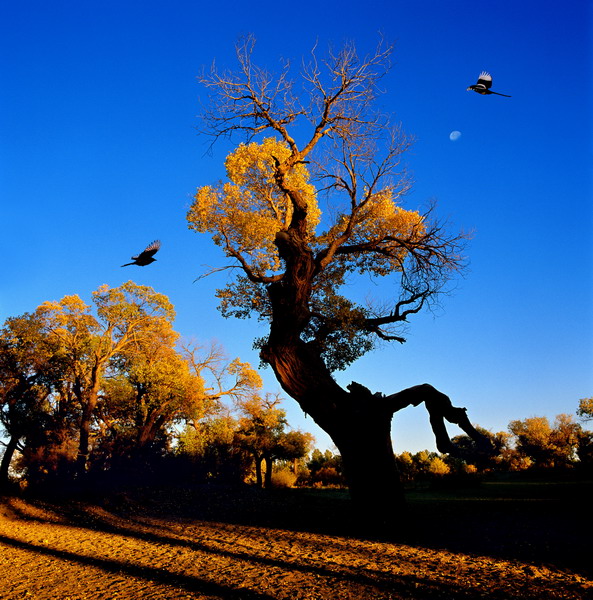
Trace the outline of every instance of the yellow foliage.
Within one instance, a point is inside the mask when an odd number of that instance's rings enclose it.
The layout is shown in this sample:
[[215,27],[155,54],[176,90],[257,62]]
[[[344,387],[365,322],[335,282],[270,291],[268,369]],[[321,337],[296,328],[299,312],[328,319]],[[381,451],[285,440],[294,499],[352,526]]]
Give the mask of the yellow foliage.
[[335,225],[319,240],[323,243],[329,244],[345,234],[349,225],[351,229],[346,244],[351,245],[376,245],[389,252],[389,256],[372,253],[368,255],[354,254],[349,257],[354,267],[364,270],[369,270],[378,275],[386,275],[395,270],[399,270],[407,252],[406,246],[416,244],[426,232],[424,220],[421,214],[416,211],[406,210],[397,205],[392,188],[388,188],[371,195],[364,201],[349,215],[340,215]]
[[[279,187],[275,179],[275,161],[283,162],[290,157],[290,150],[286,144],[273,138],[267,138],[261,143],[240,144],[227,158],[225,164],[229,181],[217,187],[205,186],[198,189],[188,215],[189,227],[200,232],[210,232],[218,245],[248,256],[252,267],[260,273],[277,270],[280,265],[274,243],[276,233],[289,228],[293,212],[292,201]],[[296,164],[286,176],[285,184],[291,189],[299,192],[306,202],[308,208],[307,217],[309,234],[313,235],[320,218],[320,211],[317,204],[315,187],[309,183],[309,174],[304,164]]]
[[441,476],[446,475],[450,473],[450,467],[439,457],[435,457],[430,463],[429,469],[429,473],[437,476]]

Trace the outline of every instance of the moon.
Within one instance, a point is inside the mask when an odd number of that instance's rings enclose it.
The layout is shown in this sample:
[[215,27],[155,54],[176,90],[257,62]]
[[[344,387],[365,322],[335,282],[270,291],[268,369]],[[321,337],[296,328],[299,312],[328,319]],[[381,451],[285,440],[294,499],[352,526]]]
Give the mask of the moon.
[[462,135],[460,131],[455,130],[450,133],[449,138],[451,141],[455,141],[458,140],[461,136]]

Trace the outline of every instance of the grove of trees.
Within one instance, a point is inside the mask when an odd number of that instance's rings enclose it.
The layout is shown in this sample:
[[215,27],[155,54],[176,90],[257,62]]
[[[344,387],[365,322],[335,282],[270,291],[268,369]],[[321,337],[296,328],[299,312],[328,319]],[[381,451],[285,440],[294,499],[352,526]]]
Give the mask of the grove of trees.
[[[377,109],[378,85],[388,69],[391,50],[380,45],[373,54],[360,58],[352,44],[318,59],[314,50],[298,78],[294,80],[288,63],[275,75],[253,63],[254,40],[250,36],[237,45],[238,70],[230,72],[214,68],[201,78],[211,95],[204,117],[204,131],[214,139],[243,135],[243,140],[226,158],[227,181],[200,187],[187,216],[190,229],[209,234],[222,250],[235,274],[228,286],[217,291],[223,315],[244,318],[253,315],[269,324],[269,335],[257,341],[262,361],[270,365],[283,389],[327,432],[340,452],[350,492],[363,520],[396,521],[403,496],[391,440],[391,423],[394,413],[408,406],[425,403],[440,452],[454,453],[456,449],[446,430],[445,420],[457,424],[477,443],[487,447],[489,443],[469,422],[465,409],[453,407],[448,397],[427,383],[385,396],[355,382],[343,390],[332,375],[384,341],[405,342],[400,329],[410,316],[437,303],[448,284],[464,267],[463,249],[468,236],[451,230],[436,218],[433,206],[421,212],[401,206],[411,184],[401,161],[412,140]],[[363,304],[350,294],[352,281],[375,281],[385,298]]]
[[[93,306],[88,305],[76,295],[40,305],[34,312],[7,319],[0,331],[0,433],[7,439],[0,465],[0,487],[6,487],[11,469],[28,485],[60,485],[106,474],[145,477],[159,462],[182,454],[191,437],[191,472],[216,477],[236,464],[235,478],[245,477],[253,463],[261,475],[261,460],[266,461],[268,482],[275,459],[299,459],[306,455],[312,440],[309,434],[286,430],[285,414],[278,406],[279,400],[261,396],[261,377],[248,363],[227,359],[220,347],[201,348],[191,343],[182,344],[173,328],[174,309],[169,300],[149,287],[128,282],[116,288],[100,287],[93,295]],[[220,452],[219,460],[212,462],[213,453]],[[234,418],[230,412],[238,412],[242,417]],[[210,470],[204,466],[210,460]]]
[[[342,455],[313,448],[313,436],[289,428],[279,395],[262,393],[261,376],[247,363],[229,359],[217,344],[202,348],[193,343],[182,343],[172,327],[174,311],[168,299],[150,288],[128,282],[116,288],[100,287],[93,295],[92,307],[76,296],[68,296],[57,302],[45,302],[31,313],[7,319],[0,331],[0,433],[4,439],[0,463],[0,488],[7,488],[10,473],[26,486],[59,489],[74,482],[118,482],[150,484],[206,482],[251,483],[259,487],[288,486],[344,486],[348,482]],[[570,414],[559,414],[552,423],[545,417],[534,416],[509,422],[508,431],[495,433],[476,425],[481,437],[489,440],[488,451],[481,450],[471,436],[459,435],[452,439],[457,453],[407,452],[392,456],[401,481],[406,484],[421,481],[477,480],[482,474],[492,472],[569,470],[590,473],[593,468],[593,432],[584,427],[592,419],[591,398],[580,400],[576,413],[580,423]],[[376,472],[373,454],[366,454],[370,471]]]
[[[593,471],[593,431],[588,430],[570,414],[558,414],[552,423],[545,417],[536,416],[510,422],[506,432],[493,433],[481,427],[477,427],[483,435],[490,439],[493,451],[486,453],[477,452],[472,439],[464,435],[457,436],[452,439],[461,450],[455,457],[425,450],[414,454],[406,451],[395,456],[403,481],[434,480],[450,477],[478,481],[479,477],[487,473],[533,472],[540,476],[556,473],[578,472],[589,477]],[[580,407],[576,413],[586,422]]]

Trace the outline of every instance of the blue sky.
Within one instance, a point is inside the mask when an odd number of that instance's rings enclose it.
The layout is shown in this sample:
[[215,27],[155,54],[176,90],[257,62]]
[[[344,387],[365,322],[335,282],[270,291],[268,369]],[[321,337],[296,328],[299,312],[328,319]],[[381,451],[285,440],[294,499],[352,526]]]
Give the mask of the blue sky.
[[[92,0],[3,2],[0,11],[0,177],[2,277],[0,281],[0,320],[35,309],[41,302],[76,293],[87,301],[101,283],[116,286],[131,278],[169,296],[177,310],[176,329],[187,338],[220,341],[231,355],[259,364],[251,340],[266,333],[257,322],[225,321],[217,311],[214,290],[223,284],[224,274],[193,282],[206,266],[222,263],[209,238],[186,230],[185,214],[197,187],[220,179],[228,144],[215,147],[212,156],[204,155],[209,141],[196,135],[200,105],[207,98],[195,77],[214,60],[220,67],[233,67],[236,38],[251,32],[258,38],[255,60],[274,71],[282,58],[293,58],[296,66],[317,41],[321,49],[352,39],[363,52],[374,49],[379,33],[395,44],[394,67],[384,82],[386,93],[379,101],[418,140],[406,159],[416,183],[405,204],[414,209],[436,198],[439,215],[475,233],[468,250],[470,269],[436,313],[412,317],[405,345],[384,346],[336,376],[343,385],[355,380],[386,394],[426,381],[450,395],[456,405],[467,406],[472,421],[495,431],[505,430],[509,420],[575,411],[580,398],[593,395],[593,241],[591,113],[591,4],[580,0],[567,5],[557,0],[425,1],[309,2],[271,4]],[[397,414],[394,423],[395,451],[435,449],[426,413],[420,406]],[[156,237],[163,241],[157,262],[147,268],[119,267]],[[484,97],[465,91],[483,69],[493,73],[494,88],[513,97]],[[285,402],[291,425],[314,432],[320,447],[330,443],[291,399]],[[262,372],[269,392],[279,390],[270,370]],[[449,139],[451,131],[462,132],[456,142]]]

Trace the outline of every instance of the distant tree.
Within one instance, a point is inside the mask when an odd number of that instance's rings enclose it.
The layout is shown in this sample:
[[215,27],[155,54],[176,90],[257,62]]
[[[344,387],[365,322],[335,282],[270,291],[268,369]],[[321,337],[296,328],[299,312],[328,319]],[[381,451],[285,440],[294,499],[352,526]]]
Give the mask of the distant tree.
[[198,422],[188,423],[183,431],[178,435],[178,444],[175,452],[177,459],[185,459],[189,464],[188,478],[200,481],[219,481],[227,483],[239,483],[243,481],[252,465],[252,457],[243,449],[235,445],[235,433],[238,427],[237,420],[228,413],[213,416]]
[[345,484],[343,473],[342,457],[338,454],[334,454],[329,448],[323,452],[316,448],[312,453],[307,465],[310,472],[309,478],[313,485],[332,486]]
[[244,399],[248,398],[262,388],[263,384],[259,373],[247,362],[242,362],[239,358],[229,359],[221,346],[214,343],[207,347],[202,347],[194,343],[182,343],[183,357],[187,362],[193,374],[200,377],[204,382],[204,393],[210,405],[226,397],[237,403]]
[[560,466],[566,466],[574,464],[577,457],[577,451],[582,431],[581,424],[575,423],[573,415],[568,414],[560,414],[555,417],[552,431],[551,442],[554,452],[554,457],[555,465]]
[[428,467],[428,471],[431,475],[439,477],[449,474],[451,470],[448,464],[440,457],[436,456],[431,459]]
[[593,466],[593,431],[586,430],[582,430],[580,435],[576,452],[581,466],[591,469]]
[[[256,476],[256,484],[260,487],[271,487],[274,462],[278,460],[294,460],[304,457],[308,452],[313,437],[309,434],[294,431],[286,432],[287,421],[285,411],[279,407],[281,400],[280,396],[273,394],[262,396],[254,394],[238,403],[238,407],[241,414],[235,436],[235,443],[249,452],[253,456]],[[265,480],[263,476],[262,464],[265,464]]]
[[[239,418],[239,427],[235,435],[235,442],[249,452],[253,456],[256,476],[256,483],[259,488],[264,486],[262,463],[266,461],[271,461],[276,454],[279,439],[282,434],[287,423],[285,411],[279,407],[280,399],[278,395],[267,394],[263,396],[255,394],[239,403],[239,409],[243,416]],[[270,472],[266,471],[266,487],[271,480],[271,468]]]
[[[393,521],[403,497],[391,443],[391,420],[396,411],[425,402],[440,452],[455,452],[445,427],[445,420],[460,425],[469,435],[486,443],[470,424],[464,409],[453,407],[448,397],[426,383],[388,396],[374,394],[360,384],[341,389],[331,372],[346,367],[382,340],[404,342],[400,329],[410,316],[437,302],[448,281],[462,270],[466,234],[452,233],[427,210],[424,214],[400,206],[411,184],[400,162],[411,139],[379,115],[374,106],[380,82],[388,67],[391,49],[382,47],[362,60],[350,44],[318,63],[314,52],[304,70],[299,91],[289,76],[287,67],[276,78],[252,63],[253,38],[238,46],[239,69],[236,73],[213,70],[201,80],[213,94],[205,119],[205,129],[214,139],[244,133],[249,143],[239,145],[226,159],[228,182],[199,188],[188,214],[189,227],[212,236],[213,242],[221,248],[238,275],[219,293],[223,315],[243,318],[253,314],[269,323],[269,336],[259,341],[261,359],[270,365],[284,390],[328,433],[341,453],[352,497],[362,517],[376,522]],[[387,293],[388,301],[364,306],[342,294],[359,275],[396,284],[396,289]],[[315,182],[325,191],[330,208],[322,221]],[[276,135],[252,142],[254,135]],[[316,232],[320,223],[327,227],[324,232]]]
[[588,421],[593,420],[593,397],[582,399],[579,402],[579,407],[577,411],[578,416],[584,421]]
[[403,453],[395,455],[398,471],[399,471],[401,480],[408,483],[414,480],[416,475],[416,471],[412,454],[407,451],[401,452]]
[[430,465],[432,462],[438,455],[436,452],[431,452],[427,450],[423,450],[414,454],[413,457],[417,474],[425,477],[429,475],[430,471]]
[[522,420],[511,421],[508,428],[515,438],[517,451],[532,461],[534,466],[543,467],[566,466],[573,464],[576,457],[581,428],[573,419],[571,415],[562,414],[557,416],[552,427],[546,417],[533,417]]
[[458,448],[457,456],[467,464],[473,464],[479,471],[493,469],[508,470],[511,461],[513,456],[513,451],[511,447],[511,435],[506,432],[500,432],[494,433],[476,424],[476,429],[486,438],[490,441],[491,450],[487,452],[482,451],[471,438],[464,434],[453,437],[452,441]]
[[174,347],[159,336],[150,342],[143,340],[141,351],[134,352],[130,357],[122,356],[118,362],[118,373],[112,378],[106,378],[102,387],[102,400],[97,409],[97,418],[112,439],[118,442],[117,454],[147,460],[155,453],[161,452],[169,445],[172,425],[203,418],[208,412],[211,404],[203,389],[203,380],[191,372],[188,364]]
[[[298,475],[298,464],[299,460],[304,459],[309,453],[314,441],[313,435],[307,432],[303,432],[296,430],[284,432],[279,436],[276,451],[273,460],[292,462],[294,476]],[[272,470],[272,463],[271,461],[267,463],[270,473]]]
[[221,346],[216,343],[204,348],[191,342],[182,345],[184,356],[190,366],[191,371],[203,380],[205,403],[208,409],[201,417],[188,420],[187,426],[180,439],[180,453],[191,457],[195,469],[200,470],[206,479],[223,479],[228,482],[242,480],[246,474],[247,463],[244,450],[235,445],[235,436],[238,425],[224,401],[232,402],[235,406],[259,393],[263,385],[260,375],[248,362],[242,362],[239,358],[229,359]]

